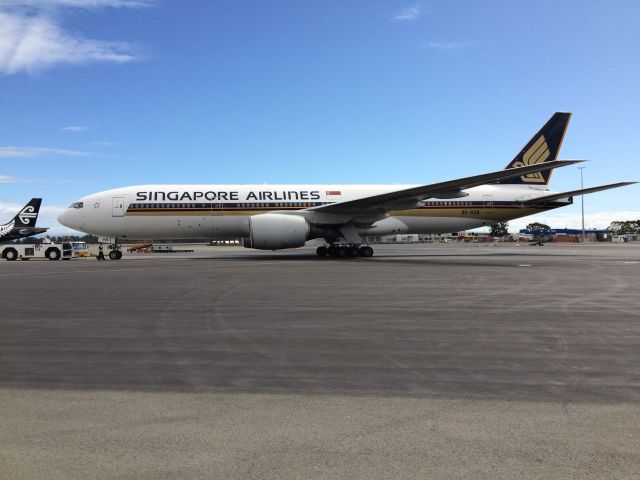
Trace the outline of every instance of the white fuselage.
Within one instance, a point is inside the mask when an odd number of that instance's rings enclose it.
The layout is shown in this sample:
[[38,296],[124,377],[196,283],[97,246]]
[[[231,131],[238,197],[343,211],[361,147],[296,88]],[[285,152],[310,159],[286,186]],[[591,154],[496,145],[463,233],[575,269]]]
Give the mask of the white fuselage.
[[[342,202],[413,187],[413,185],[145,185],[109,190],[86,196],[76,202],[59,216],[60,223],[71,228],[95,235],[125,239],[147,239],[152,240],[190,238],[220,239],[246,237],[249,233],[249,218],[253,215],[275,212],[289,213],[329,203]],[[390,212],[386,217],[358,230],[361,235],[382,235],[406,233],[445,233],[471,229],[529,215],[571,203],[570,198],[535,207],[523,205],[523,201],[543,197],[552,193],[538,186],[493,184],[467,189],[468,197],[452,199],[428,199],[418,203],[415,208]]]

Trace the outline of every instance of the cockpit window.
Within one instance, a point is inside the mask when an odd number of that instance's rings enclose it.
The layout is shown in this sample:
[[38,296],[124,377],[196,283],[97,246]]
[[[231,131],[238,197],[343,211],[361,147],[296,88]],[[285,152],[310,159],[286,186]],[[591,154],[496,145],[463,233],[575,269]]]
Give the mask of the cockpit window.
[[71,204],[69,208],[82,209],[83,207],[83,202],[75,202]]

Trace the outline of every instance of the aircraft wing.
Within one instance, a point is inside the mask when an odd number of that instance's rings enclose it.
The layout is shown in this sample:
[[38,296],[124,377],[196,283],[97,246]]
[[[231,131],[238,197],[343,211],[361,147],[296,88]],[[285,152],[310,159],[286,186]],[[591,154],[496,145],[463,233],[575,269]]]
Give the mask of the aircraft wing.
[[634,184],[639,182],[630,181],[632,182],[621,182],[600,186],[554,194],[531,199],[523,202],[525,205],[538,204],[570,197],[587,194]]
[[310,208],[304,211],[313,215],[306,215],[313,221],[314,214],[328,214],[332,216],[362,217],[375,216],[394,210],[401,210],[414,208],[419,201],[430,198],[460,198],[468,195],[463,190],[507,178],[522,176],[532,173],[570,165],[581,162],[581,160],[558,160],[497,171],[433,184],[429,184],[353,200],[324,205]]

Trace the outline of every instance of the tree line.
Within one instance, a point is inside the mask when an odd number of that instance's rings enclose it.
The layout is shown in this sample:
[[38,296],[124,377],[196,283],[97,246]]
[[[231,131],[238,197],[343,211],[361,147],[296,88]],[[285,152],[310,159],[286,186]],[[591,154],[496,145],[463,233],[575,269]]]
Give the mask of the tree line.
[[615,221],[610,224],[608,228],[610,230],[615,234],[619,235],[632,234],[640,234],[640,218],[639,220],[619,221]]
[[[640,219],[638,220],[614,221],[606,228],[615,235],[640,234]],[[500,237],[508,235],[508,222],[501,222],[490,226],[490,234],[495,237]],[[541,230],[550,230],[551,226],[538,222],[534,222],[527,225],[526,229],[530,231]]]

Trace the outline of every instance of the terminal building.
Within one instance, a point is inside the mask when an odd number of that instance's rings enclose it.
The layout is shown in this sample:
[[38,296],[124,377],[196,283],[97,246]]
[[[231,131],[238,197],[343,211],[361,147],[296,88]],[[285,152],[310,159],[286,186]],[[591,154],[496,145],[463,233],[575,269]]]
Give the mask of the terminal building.
[[366,242],[372,244],[390,244],[425,243],[437,243],[453,241],[458,239],[458,233],[435,234],[404,234],[380,236],[367,236],[365,239]]
[[[546,242],[567,243],[580,243],[583,231],[580,229],[555,229],[557,228],[545,229],[542,228],[533,230],[523,229],[519,231],[520,236],[530,240],[534,240]],[[614,235],[612,231],[607,229],[584,229],[585,241],[598,242],[627,241],[626,237],[622,236]]]
[[[455,241],[460,241],[478,243],[491,242],[497,240],[487,232],[475,232],[465,232],[442,234],[404,234],[373,237],[368,237],[364,240],[372,244],[389,243],[393,244],[408,243],[439,243]],[[532,230],[524,229],[520,230],[518,234],[510,234],[500,238],[499,241],[530,241],[564,243],[578,243],[582,241],[582,229],[565,229],[552,228],[550,229],[536,229]],[[610,229],[585,229],[585,242],[605,242],[622,243],[640,240],[640,234],[617,235]]]

